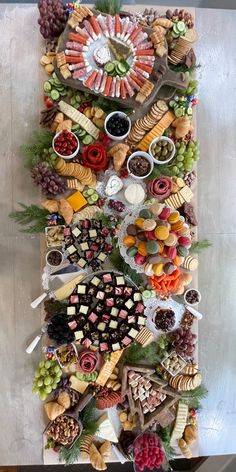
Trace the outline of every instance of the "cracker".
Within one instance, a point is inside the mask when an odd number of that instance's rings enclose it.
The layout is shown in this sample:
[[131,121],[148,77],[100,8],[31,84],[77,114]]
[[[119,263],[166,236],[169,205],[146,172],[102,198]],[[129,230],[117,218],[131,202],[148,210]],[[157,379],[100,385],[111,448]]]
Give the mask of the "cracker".
[[65,102],[61,100],[59,103],[59,107],[60,111],[64,113],[67,116],[73,121],[77,123],[86,131],[94,137],[92,138],[98,139],[100,130],[92,123],[92,121],[85,116],[80,112],[70,105]]
[[66,64],[66,57],[64,52],[63,51],[61,52],[56,54],[57,67],[59,68],[64,65]]

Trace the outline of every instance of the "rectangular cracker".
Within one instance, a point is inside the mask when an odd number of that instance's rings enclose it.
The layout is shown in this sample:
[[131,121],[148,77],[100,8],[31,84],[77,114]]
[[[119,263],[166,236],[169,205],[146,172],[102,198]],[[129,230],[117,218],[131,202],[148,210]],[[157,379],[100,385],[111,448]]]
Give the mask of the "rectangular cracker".
[[98,139],[99,137],[99,129],[94,125],[90,119],[89,119],[83,114],[77,110],[73,107],[62,100],[59,103],[59,108],[62,113],[63,113],[73,121],[78,124],[88,133],[92,135],[94,139]]

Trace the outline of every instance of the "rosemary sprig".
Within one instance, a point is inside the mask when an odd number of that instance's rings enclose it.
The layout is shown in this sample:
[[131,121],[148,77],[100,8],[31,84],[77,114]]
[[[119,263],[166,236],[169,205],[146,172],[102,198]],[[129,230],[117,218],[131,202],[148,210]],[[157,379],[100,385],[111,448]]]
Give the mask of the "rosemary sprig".
[[19,224],[23,226],[28,226],[21,230],[21,232],[32,234],[33,233],[37,233],[44,232],[44,230],[47,225],[47,217],[50,213],[45,209],[43,209],[33,204],[28,206],[20,202],[19,201],[19,205],[24,209],[22,210],[16,210],[9,214],[9,217],[15,220]]
[[190,251],[192,253],[199,253],[213,245],[212,244],[208,239],[204,239],[202,240],[193,242],[191,246]]
[[204,385],[203,384],[191,391],[186,391],[181,394],[181,396],[182,400],[189,404],[188,405],[189,409],[193,409],[197,410],[201,409],[201,404],[200,400],[201,400],[207,397],[208,393],[208,391]]
[[32,141],[30,144],[26,144],[21,146],[21,150],[25,156],[25,166],[29,168],[31,168],[38,163],[41,159],[44,149],[48,150],[51,147],[53,135],[48,131],[46,130],[41,130],[39,131],[34,131],[32,135]]

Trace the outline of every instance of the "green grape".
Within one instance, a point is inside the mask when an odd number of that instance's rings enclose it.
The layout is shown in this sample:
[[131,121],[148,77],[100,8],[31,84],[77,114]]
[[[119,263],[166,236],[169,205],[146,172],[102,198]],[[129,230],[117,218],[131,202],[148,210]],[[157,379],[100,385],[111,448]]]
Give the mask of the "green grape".
[[40,387],[42,387],[44,382],[42,381],[44,380],[40,379],[37,381],[37,386]]
[[185,165],[181,162],[180,161],[177,165],[178,169],[182,169],[184,166]]
[[186,171],[189,172],[191,171],[192,167],[188,165],[186,165],[185,168]]
[[47,394],[44,392],[40,392],[39,397],[41,401],[45,401],[47,397]]
[[183,155],[185,151],[185,149],[181,147],[178,151],[178,155]]
[[179,149],[180,147],[180,143],[178,141],[175,145],[176,149]]
[[178,162],[182,162],[184,159],[184,155],[182,154],[178,155],[177,154],[176,158]]
[[52,361],[47,360],[45,363],[45,368],[48,369],[50,368],[52,363],[50,362]]
[[55,365],[53,368],[53,372],[57,373],[61,373],[62,372],[59,365]]
[[179,175],[180,178],[183,178],[184,177],[184,173],[182,172],[180,172]]
[[[57,388],[57,384],[54,380],[53,384],[50,385],[52,386],[50,386],[52,390],[55,390]],[[46,391],[46,388],[45,389]]]
[[40,361],[39,364],[39,368],[45,367],[44,366],[45,362],[44,361]]
[[44,388],[45,393],[50,394],[52,391],[52,386],[50,385],[45,386],[45,390]]
[[34,386],[32,390],[33,393],[36,394],[40,391],[39,390],[37,386]]
[[36,379],[39,378],[41,374],[40,373],[39,369],[37,369],[34,374],[34,376]]
[[59,383],[60,381],[60,377],[57,377],[55,380],[56,383]]
[[53,384],[53,380],[52,377],[48,376],[47,375],[44,379],[44,385],[46,385],[46,386],[51,384],[52,382]]
[[41,376],[45,376],[47,374],[47,370],[45,368],[41,368],[40,371]]

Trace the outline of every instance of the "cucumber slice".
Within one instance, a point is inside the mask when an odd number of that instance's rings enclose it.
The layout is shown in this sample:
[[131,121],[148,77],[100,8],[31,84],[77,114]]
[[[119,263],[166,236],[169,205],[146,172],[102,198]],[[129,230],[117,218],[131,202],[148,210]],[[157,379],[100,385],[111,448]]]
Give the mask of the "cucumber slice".
[[173,28],[172,35],[174,39],[179,38],[180,34],[178,31],[177,34],[174,30],[174,26]]
[[78,130],[76,133],[77,136],[83,138],[86,136],[86,131],[81,129],[82,130]]
[[88,135],[86,135],[82,140],[82,141],[84,145],[88,145],[92,143],[93,141],[93,140],[92,136]]
[[82,99],[81,96],[82,95],[77,94],[75,97],[77,103],[80,103]]
[[53,89],[50,94],[51,97],[53,101],[55,101],[59,99],[60,97],[60,96],[59,92],[55,89]]
[[84,92],[84,96],[87,100],[90,96],[91,95],[87,92]]
[[67,96],[67,94],[66,90],[64,90],[60,92],[60,95],[63,96]]
[[109,62],[105,64],[104,69],[108,74],[112,74],[115,69],[115,64],[114,66],[113,62]]
[[74,132],[80,130],[80,125],[79,124],[75,124],[73,125],[72,126],[72,131]]
[[83,196],[86,198],[89,196],[88,193],[87,189],[86,191],[83,192]]
[[89,188],[86,193],[87,193],[87,196],[90,196],[94,194],[95,190],[91,188]]
[[178,21],[176,25],[176,29],[181,33],[185,31],[186,27],[184,22],[182,21]]
[[53,72],[52,77],[52,79],[57,79],[57,76],[55,72]]
[[177,118],[183,116],[183,112],[182,108],[176,108],[175,110],[174,108],[174,113]]
[[175,100],[170,100],[169,105],[172,109],[173,108],[177,105],[176,104]]
[[57,85],[62,85],[61,81],[56,77],[55,79],[54,77],[54,83]]
[[73,92],[70,88],[67,92],[67,95],[70,99],[73,95]]
[[117,73],[120,74],[126,74],[127,70],[124,64],[123,63],[119,63],[116,67]]
[[44,90],[44,92],[48,93],[50,92],[52,87],[51,88],[51,83],[49,81],[45,81],[43,86]]
[[70,101],[71,106],[76,106],[77,103],[75,97],[72,97]]
[[121,62],[122,66],[125,67],[125,68],[127,72],[130,68],[130,66],[128,62],[124,60],[124,61]]
[[89,198],[89,200],[93,201],[92,202],[92,203],[96,202],[99,198],[99,195],[96,193],[92,194]]

